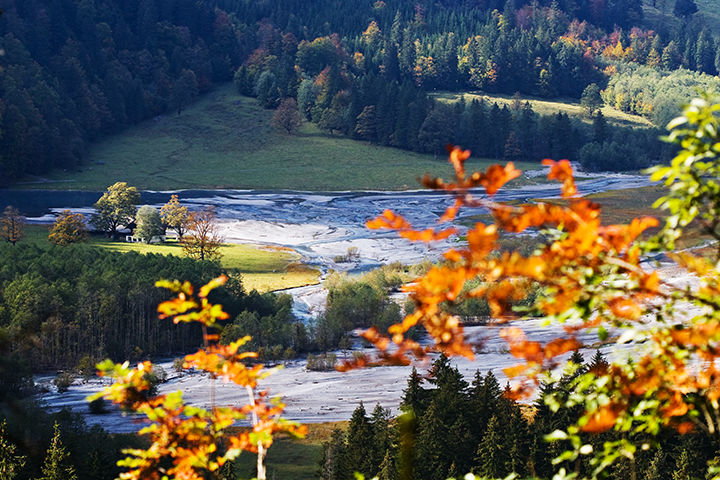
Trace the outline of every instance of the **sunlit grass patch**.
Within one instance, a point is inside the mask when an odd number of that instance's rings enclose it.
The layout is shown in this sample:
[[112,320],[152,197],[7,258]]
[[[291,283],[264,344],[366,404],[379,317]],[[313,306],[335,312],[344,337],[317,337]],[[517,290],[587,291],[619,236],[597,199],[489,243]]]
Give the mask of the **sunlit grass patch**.
[[[560,112],[565,113],[572,117],[578,118],[587,123],[593,121],[585,115],[584,110],[576,99],[546,99],[524,95],[519,97],[522,103],[529,102],[536,113],[542,115],[554,115]],[[475,99],[484,100],[489,104],[496,103],[501,106],[506,105],[511,106],[515,101],[514,95],[491,94],[480,92],[472,92],[460,93],[443,92],[435,94],[436,98],[449,102],[454,102],[464,98],[467,103]],[[643,117],[626,113],[606,105],[601,109],[608,123],[619,126],[638,127],[653,127],[652,123]]]
[[[261,292],[272,291],[319,283],[319,271],[300,262],[300,255],[291,249],[241,244],[226,244],[221,247],[221,264],[226,268],[242,274],[244,287],[248,290],[256,289]],[[129,243],[121,241],[115,241],[99,236],[92,236],[87,243],[92,246],[123,253],[132,252],[144,254],[156,254],[184,256],[181,245],[175,241],[162,244]],[[47,244],[48,225],[28,225],[26,229],[26,237],[24,241],[42,244]]]

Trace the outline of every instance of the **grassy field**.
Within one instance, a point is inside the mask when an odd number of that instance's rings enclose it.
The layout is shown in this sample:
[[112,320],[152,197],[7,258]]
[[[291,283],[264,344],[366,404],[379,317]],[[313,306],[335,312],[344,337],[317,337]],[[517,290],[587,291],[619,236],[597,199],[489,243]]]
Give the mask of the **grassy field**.
[[[338,428],[345,429],[348,422],[332,422],[319,424],[305,424],[308,428],[308,434],[305,439],[278,438],[268,452],[267,461],[268,479],[318,480],[319,464],[322,454],[322,444],[330,439],[333,429]],[[255,472],[254,468],[256,457],[250,454],[243,453],[236,462],[240,479],[248,479],[253,477]]]
[[[656,26],[659,23],[667,26],[678,27],[682,21],[673,15],[675,0],[644,0],[644,12],[646,19]],[[699,10],[695,17],[702,17],[705,22],[716,34],[720,32],[720,2],[717,0],[695,0]]]
[[[551,100],[528,96],[520,96],[522,102],[529,101],[535,112],[541,115],[552,115],[562,111],[572,117],[578,117],[588,123],[592,122],[584,113],[578,101],[573,99],[557,99]],[[450,92],[441,92],[433,95],[438,99],[448,102],[454,102],[464,98],[466,102],[470,102],[474,99],[483,99],[487,102],[510,106],[515,100],[514,95],[488,94],[481,92],[454,93]],[[614,108],[606,106],[601,109],[609,124],[621,126],[638,127],[653,127],[652,122],[640,116],[628,114]]]
[[[243,278],[243,282],[247,290],[255,289],[264,292],[318,283],[320,272],[301,263],[299,255],[292,250],[239,244],[227,244],[221,247],[222,257],[221,263],[224,267],[240,273]],[[164,244],[152,244],[117,242],[98,236],[92,236],[87,244],[100,248],[121,252],[128,252],[132,251],[144,254],[151,253],[167,255],[184,256],[181,246],[176,242],[171,242]],[[26,241],[43,243],[47,243],[48,226],[31,225],[26,228]]]
[[[141,189],[242,188],[317,190],[404,189],[420,187],[416,179],[427,172],[437,175],[448,175],[450,169],[445,159],[386,147],[382,147],[322,133],[314,125],[306,123],[297,135],[281,135],[269,127],[272,112],[261,108],[254,99],[239,96],[231,85],[226,85],[204,96],[179,116],[174,114],[158,117],[95,144],[88,152],[86,165],[78,172],[55,172],[45,178],[24,183],[23,188],[42,188],[100,190],[117,181],[125,181]],[[470,168],[483,168],[495,161],[472,160]],[[520,168],[534,168],[537,164],[524,164]]]

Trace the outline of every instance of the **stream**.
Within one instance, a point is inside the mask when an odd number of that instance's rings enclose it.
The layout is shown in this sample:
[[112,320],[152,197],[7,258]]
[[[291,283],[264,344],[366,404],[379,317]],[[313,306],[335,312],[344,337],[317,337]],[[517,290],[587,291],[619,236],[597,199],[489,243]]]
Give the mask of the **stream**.
[[[434,260],[456,239],[449,239],[434,245],[414,244],[398,238],[395,233],[369,230],[364,226],[366,221],[389,209],[403,215],[415,226],[424,228],[434,225],[451,201],[447,195],[426,191],[303,192],[295,191],[220,190],[188,190],[179,192],[142,192],[142,203],[158,206],[164,204],[172,193],[178,193],[183,203],[194,209],[210,205],[215,206],[221,231],[227,242],[282,246],[296,250],[306,263],[316,266],[325,274],[330,270],[362,272],[390,262],[418,263],[426,259]],[[263,381],[261,386],[282,397],[287,405],[286,417],[305,422],[345,421],[361,400],[371,409],[376,402],[390,409],[396,409],[409,373],[409,367],[387,367],[353,371],[348,373],[307,371],[303,360],[296,360]],[[91,213],[100,192],[0,190],[0,205],[14,205],[27,215],[29,222],[49,223],[54,218],[53,213],[68,208],[76,212]],[[90,415],[84,397],[102,387],[102,380],[94,379],[87,383],[77,381],[65,394],[58,394],[50,385],[52,375],[36,376],[36,383],[47,388],[40,398],[49,409],[70,408],[82,413],[88,423],[99,424],[113,432],[134,431],[141,427],[116,411],[102,415]],[[479,338],[488,338],[486,350],[473,361],[462,359],[453,361],[463,373],[470,376],[478,369],[484,372],[491,368],[504,383],[501,369],[515,363],[493,333],[496,326],[470,327],[468,333]],[[159,388],[161,393],[182,389],[188,401],[199,406],[207,405],[210,379],[198,374],[177,374],[172,371],[172,358],[160,363],[170,375],[170,380]],[[651,185],[646,176],[603,173],[578,182],[578,189],[582,195]],[[321,284],[285,290],[294,297],[294,314],[307,322],[321,313],[325,303],[326,293]],[[501,191],[494,198],[500,201],[558,197],[559,184],[551,183]],[[231,404],[244,394],[234,386],[219,382],[216,386],[217,404]],[[555,330],[538,322],[526,324],[531,339],[542,340],[552,337]],[[349,247],[357,247],[360,256],[356,262],[336,264],[332,259],[346,253]],[[481,209],[465,209],[455,223],[461,228],[462,219],[482,213]]]

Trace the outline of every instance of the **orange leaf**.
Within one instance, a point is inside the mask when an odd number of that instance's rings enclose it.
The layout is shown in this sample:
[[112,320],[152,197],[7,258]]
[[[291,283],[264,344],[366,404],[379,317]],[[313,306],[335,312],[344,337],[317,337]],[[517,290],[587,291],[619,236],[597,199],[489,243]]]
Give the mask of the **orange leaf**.
[[448,146],[449,154],[449,161],[452,165],[456,173],[456,177],[460,180],[465,177],[465,173],[464,164],[466,160],[470,157],[471,153],[469,150],[463,150],[459,147],[455,146]]
[[562,197],[566,198],[574,196],[577,194],[577,189],[574,180],[572,167],[569,161],[565,159],[558,161],[557,162],[551,159],[544,159],[542,162],[543,165],[550,166],[550,171],[548,174],[547,178],[551,180],[557,180],[563,182],[562,191]]
[[618,297],[611,300],[609,304],[610,309],[616,317],[632,320],[638,319],[642,314],[642,308],[634,301],[630,299]]
[[481,178],[479,183],[484,187],[488,195],[493,195],[508,182],[520,176],[521,175],[521,171],[515,168],[513,162],[509,162],[506,166],[497,165],[493,165],[489,167]]
[[609,405],[606,405],[601,407],[590,415],[587,423],[580,428],[585,432],[598,433],[606,431],[613,427],[619,415],[613,407]]

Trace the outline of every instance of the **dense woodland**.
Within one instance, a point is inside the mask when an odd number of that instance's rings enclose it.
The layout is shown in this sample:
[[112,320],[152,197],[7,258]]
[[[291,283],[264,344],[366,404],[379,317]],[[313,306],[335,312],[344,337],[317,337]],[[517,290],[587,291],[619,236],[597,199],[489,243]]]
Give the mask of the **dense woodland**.
[[[380,480],[414,479],[435,480],[461,477],[464,472],[472,472],[482,477],[503,478],[514,472],[522,478],[550,479],[561,466],[583,478],[591,478],[592,468],[586,458],[556,466],[550,462],[568,447],[561,442],[546,442],[543,436],[557,429],[563,429],[577,421],[580,410],[564,409],[554,413],[546,404],[544,399],[549,396],[563,397],[573,379],[591,368],[597,371],[607,368],[606,360],[599,352],[587,363],[579,353],[574,353],[567,373],[556,381],[542,386],[540,398],[532,405],[522,405],[505,397],[503,389],[491,370],[483,374],[478,371],[471,382],[467,382],[455,367],[443,356],[439,357],[424,376],[413,370],[400,405],[401,416],[396,418],[378,405],[369,415],[362,403],[354,412],[347,431],[336,430],[325,447],[320,476],[321,480],[351,480],[355,471],[364,473],[367,479],[377,475]],[[662,445],[638,453],[634,460],[624,459],[612,468],[606,478],[614,480],[640,479],[651,480],[704,478],[705,463],[714,458],[720,447],[710,434],[679,435],[675,430],[667,429],[655,440]],[[613,440],[617,433],[587,434],[584,440],[597,448],[605,441]]]
[[[181,278],[199,284],[219,275],[222,271],[217,263],[156,254],[117,253],[84,246],[48,247],[20,242],[14,246],[8,243],[0,246],[0,336],[2,340],[3,362],[15,358],[33,369],[74,367],[85,357],[89,357],[91,369],[94,362],[106,357],[118,359],[136,359],[187,351],[202,342],[199,330],[157,320],[157,304],[167,298],[167,294],[153,285],[160,278]],[[233,318],[246,310],[262,316],[273,315],[287,307],[273,295],[260,295],[255,292],[245,293],[239,280],[234,280],[218,294],[218,300],[224,304]]]
[[[523,129],[506,127],[493,135],[474,129],[457,139],[427,134],[437,126],[443,135],[445,126],[435,124],[443,112],[427,95],[430,91],[480,89],[490,92],[520,93],[546,97],[580,97],[591,83],[612,89],[603,96],[612,105],[664,122],[669,99],[680,99],[677,82],[662,83],[652,95],[625,92],[614,74],[628,65],[645,66],[659,76],[682,67],[702,84],[719,70],[720,56],[715,35],[685,12],[681,28],[674,29],[646,22],[639,0],[537,2],[484,0],[480,1],[404,2],[397,0],[358,3],[333,0],[270,2],[243,0],[83,0],[1,0],[0,68],[0,179],[6,183],[26,174],[39,174],[55,168],[73,169],[82,163],[87,143],[159,114],[179,114],[194,97],[234,78],[242,92],[257,97],[262,104],[273,109],[286,97],[295,97],[303,114],[326,130],[373,142],[432,153],[443,142],[463,140],[484,156],[513,159],[516,141],[522,147],[536,140],[533,134],[518,139]],[[583,162],[599,169],[614,169],[629,154],[643,154],[630,169],[663,160],[662,149],[643,136],[631,145],[617,143],[611,137],[599,139],[591,132],[583,132],[574,148],[541,145],[534,151],[520,150],[528,159],[551,154],[578,158],[580,149],[589,145]],[[548,128],[538,132],[536,139],[559,136]],[[562,137],[574,137],[579,128],[564,126]],[[597,150],[605,153],[609,162],[598,162]]]

